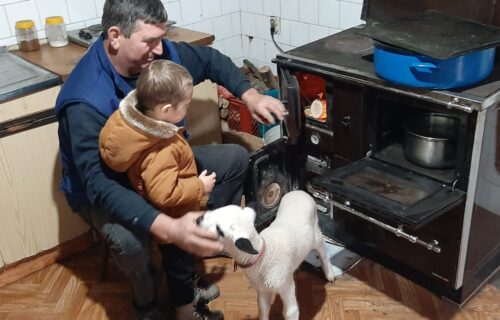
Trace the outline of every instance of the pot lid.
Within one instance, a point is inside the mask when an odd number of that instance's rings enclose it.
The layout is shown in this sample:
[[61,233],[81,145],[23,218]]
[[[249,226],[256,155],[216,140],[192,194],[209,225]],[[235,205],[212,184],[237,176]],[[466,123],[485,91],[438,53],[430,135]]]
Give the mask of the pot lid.
[[447,59],[475,51],[494,47],[500,44],[500,28],[464,19],[460,17],[449,15],[438,11],[430,10],[422,14],[411,17],[406,17],[392,21],[382,22],[374,22],[356,32],[380,42],[429,56],[438,59]]

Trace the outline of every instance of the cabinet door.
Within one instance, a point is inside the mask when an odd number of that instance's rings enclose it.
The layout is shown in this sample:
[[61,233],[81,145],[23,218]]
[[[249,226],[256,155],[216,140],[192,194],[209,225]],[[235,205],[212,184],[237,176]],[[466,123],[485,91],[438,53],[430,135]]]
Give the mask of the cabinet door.
[[[70,210],[59,187],[61,168],[57,132],[57,123],[53,122],[48,124],[19,132],[0,138],[0,215],[1,219],[0,228],[0,266],[9,264],[51,248],[82,234],[90,228],[78,216]],[[39,105],[48,104],[54,105],[54,101],[40,100],[32,96],[28,98]]]

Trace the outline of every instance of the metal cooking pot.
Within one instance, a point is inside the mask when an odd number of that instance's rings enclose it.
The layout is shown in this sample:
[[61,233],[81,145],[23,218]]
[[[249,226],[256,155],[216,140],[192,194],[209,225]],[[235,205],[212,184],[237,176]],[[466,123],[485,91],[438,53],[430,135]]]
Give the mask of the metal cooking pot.
[[447,115],[434,113],[428,113],[415,116],[410,120],[404,124],[405,137],[404,142],[404,155],[410,161],[420,166],[433,169],[445,169],[453,167],[456,157],[456,146],[457,148],[456,134],[458,127],[458,122],[456,118]]

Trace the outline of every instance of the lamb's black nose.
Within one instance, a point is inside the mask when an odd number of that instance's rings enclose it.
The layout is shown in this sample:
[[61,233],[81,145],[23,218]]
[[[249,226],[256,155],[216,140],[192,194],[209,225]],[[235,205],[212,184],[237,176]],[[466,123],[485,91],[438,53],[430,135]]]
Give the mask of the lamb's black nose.
[[203,220],[203,215],[199,216],[196,220],[196,224],[199,225],[200,225]]

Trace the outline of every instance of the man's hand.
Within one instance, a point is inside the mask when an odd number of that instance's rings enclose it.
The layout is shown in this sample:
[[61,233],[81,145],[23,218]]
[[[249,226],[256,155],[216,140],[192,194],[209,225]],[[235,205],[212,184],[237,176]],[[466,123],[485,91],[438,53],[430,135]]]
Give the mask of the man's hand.
[[258,121],[262,123],[272,124],[276,121],[272,115],[273,113],[278,120],[283,120],[286,114],[286,110],[283,104],[278,100],[270,96],[264,95],[259,94],[255,89],[252,88],[244,92],[241,98],[246,104],[253,118]]
[[217,241],[218,237],[216,233],[200,228],[196,223],[196,219],[204,213],[201,212],[190,212],[179,218],[172,218],[164,214],[159,214],[151,226],[150,230],[155,240],[161,243],[171,243],[176,245],[186,251],[198,256],[210,256],[223,251],[223,245]]

